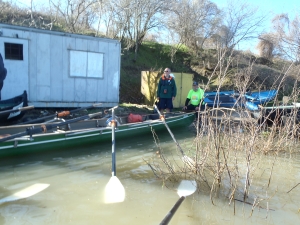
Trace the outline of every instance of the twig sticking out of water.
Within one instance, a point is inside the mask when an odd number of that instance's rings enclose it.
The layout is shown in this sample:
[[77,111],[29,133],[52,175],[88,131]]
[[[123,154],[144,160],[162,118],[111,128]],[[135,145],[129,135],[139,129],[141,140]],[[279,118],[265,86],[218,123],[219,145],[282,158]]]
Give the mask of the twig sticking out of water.
[[[254,206],[253,207],[252,212],[253,210],[258,204],[259,203],[253,203],[253,204],[249,202],[244,201],[244,200],[235,199],[233,200],[237,201],[250,205]],[[276,211],[273,209],[267,208],[261,207],[263,206],[258,206],[259,208],[269,210]]]
[[300,184],[299,182],[297,185],[296,185],[287,192],[288,194],[290,192]]

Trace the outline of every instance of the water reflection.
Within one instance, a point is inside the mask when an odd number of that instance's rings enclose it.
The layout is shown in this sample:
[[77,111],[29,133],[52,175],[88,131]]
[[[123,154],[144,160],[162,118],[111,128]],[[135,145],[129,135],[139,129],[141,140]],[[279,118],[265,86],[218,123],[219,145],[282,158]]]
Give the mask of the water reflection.
[[[156,154],[157,148],[151,137],[134,137],[130,140],[117,141],[117,176],[125,187],[126,197],[125,202],[114,204],[104,204],[104,189],[111,176],[111,144],[65,151],[61,149],[54,152],[40,153],[36,155],[12,158],[1,160],[0,172],[0,199],[35,183],[47,183],[51,185],[46,190],[27,199],[0,205],[0,224],[18,225],[23,224],[129,224],[158,224],[179,198],[175,189],[164,188],[161,181],[156,179],[151,170],[144,161]],[[198,224],[297,224],[300,220],[299,211],[300,205],[299,186],[289,193],[285,193],[299,182],[299,156],[280,156],[279,163],[273,170],[272,187],[265,195],[270,197],[269,210],[263,209],[256,209],[250,218],[251,206],[236,201],[236,216],[233,212],[233,203],[228,207],[228,199],[214,197],[214,206],[210,199],[210,193],[201,190],[186,199],[177,211],[170,224],[190,225]],[[167,133],[158,137],[165,152],[175,153],[175,144]],[[181,144],[185,141],[192,141],[194,134],[185,129],[174,132],[176,138]],[[261,176],[268,174],[272,165],[272,158],[265,157],[265,168],[259,168]],[[256,186],[260,185],[258,180]]]

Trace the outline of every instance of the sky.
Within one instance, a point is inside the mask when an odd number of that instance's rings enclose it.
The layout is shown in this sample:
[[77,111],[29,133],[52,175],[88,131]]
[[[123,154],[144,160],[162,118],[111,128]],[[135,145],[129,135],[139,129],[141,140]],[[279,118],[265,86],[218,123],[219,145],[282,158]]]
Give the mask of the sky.
[[[262,26],[264,31],[270,31],[271,27],[271,21],[274,16],[280,14],[284,13],[288,13],[291,18],[294,18],[295,14],[300,12],[300,0],[249,0],[247,1],[243,1],[245,2],[250,6],[254,7],[258,7],[258,13],[263,15],[267,15],[267,19],[266,21]],[[249,50],[257,54],[257,50],[255,48],[258,42],[257,38],[256,40],[250,41],[249,41],[238,46],[241,50]],[[213,2],[220,8],[222,8],[226,6],[227,2],[227,0],[210,0]],[[242,3],[243,0],[241,0]]]
[[[300,1],[298,0],[247,0],[249,1],[244,1],[244,2],[255,7],[259,7],[263,12],[272,12],[276,14],[283,13],[292,12],[296,13],[296,9],[300,10]],[[222,7],[226,5],[227,0],[210,0],[215,3],[220,7]]]
[[[254,7],[258,7],[258,13],[265,15],[267,15],[267,19],[263,26],[264,31],[270,31],[271,25],[271,20],[274,16],[275,15],[283,13],[287,13],[293,18],[296,13],[296,12],[300,13],[300,0],[247,0],[249,1],[243,0],[237,0],[240,2],[245,2],[250,6]],[[257,40],[252,40],[254,41],[248,41],[239,45],[238,48],[242,50],[249,50],[255,53],[257,53],[255,47],[257,44]],[[219,8],[222,8],[226,6],[227,2],[227,0],[211,0],[212,2],[216,3]],[[21,6],[29,6],[31,0],[12,0],[14,2],[16,2]],[[47,5],[49,0],[33,0],[34,4],[39,5],[43,3]],[[12,1],[8,0],[6,1]]]

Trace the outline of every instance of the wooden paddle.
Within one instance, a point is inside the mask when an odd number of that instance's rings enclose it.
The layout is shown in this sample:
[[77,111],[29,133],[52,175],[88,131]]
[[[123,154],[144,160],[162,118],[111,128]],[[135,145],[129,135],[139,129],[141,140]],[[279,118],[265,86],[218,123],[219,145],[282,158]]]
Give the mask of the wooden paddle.
[[46,124],[41,124],[40,127],[34,128],[33,127],[27,128],[25,132],[21,132],[16,134],[1,138],[0,141],[1,142],[2,142],[27,135],[31,135],[39,133],[45,133],[49,130],[53,130],[51,129],[56,128],[59,126],[61,126],[76,122],[87,119],[90,119],[94,117],[98,116],[102,114],[102,112],[97,112],[99,113],[90,114],[86,115],[76,118],[65,121],[60,123]]
[[115,133],[116,123],[115,119],[114,110],[117,106],[109,110],[113,111],[112,112],[112,118],[111,122],[112,132],[112,176],[107,184],[105,188],[105,203],[114,203],[123,202],[125,198],[125,191],[124,187],[116,175],[116,163],[115,144]]
[[21,125],[22,124],[31,124],[43,122],[46,120],[56,118],[61,118],[69,115],[73,113],[87,109],[93,108],[102,105],[102,103],[98,103],[90,106],[84,107],[78,108],[80,109],[76,109],[69,111],[65,111],[58,113],[54,114],[56,115],[51,115],[43,117],[28,121],[22,123],[18,123]]
[[27,106],[25,107],[21,107],[14,109],[7,110],[3,111],[0,112],[0,116],[2,114],[10,113],[17,112],[21,111],[19,112],[27,110],[32,109],[35,107],[33,106]]
[[170,221],[177,210],[183,201],[185,200],[186,196],[188,196],[192,194],[196,191],[197,187],[197,183],[193,180],[182,180],[178,188],[177,193],[178,194],[180,198],[178,200],[169,212],[165,217],[160,224],[161,225],[167,225]]
[[189,167],[194,170],[196,168],[196,164],[193,159],[192,159],[184,154],[184,153],[181,147],[175,138],[173,134],[165,121],[164,115],[163,117],[155,104],[154,107],[158,113],[160,117],[160,118],[163,122],[171,136],[173,140],[179,149],[183,157],[182,158],[183,162]]
[[0,204],[6,203],[9,202],[16,201],[22,199],[27,198],[40,192],[47,188],[50,184],[37,183],[37,184],[32,185],[14,194],[1,199],[0,200]]

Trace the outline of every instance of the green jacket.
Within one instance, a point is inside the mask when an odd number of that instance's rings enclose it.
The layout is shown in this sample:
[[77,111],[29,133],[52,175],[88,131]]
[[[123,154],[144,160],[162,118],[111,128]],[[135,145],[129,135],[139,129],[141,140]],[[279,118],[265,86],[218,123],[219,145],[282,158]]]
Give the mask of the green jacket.
[[165,78],[164,74],[160,79],[158,84],[157,93],[157,97],[162,98],[169,98],[176,97],[177,91],[176,84],[174,78],[170,76],[169,78]]

